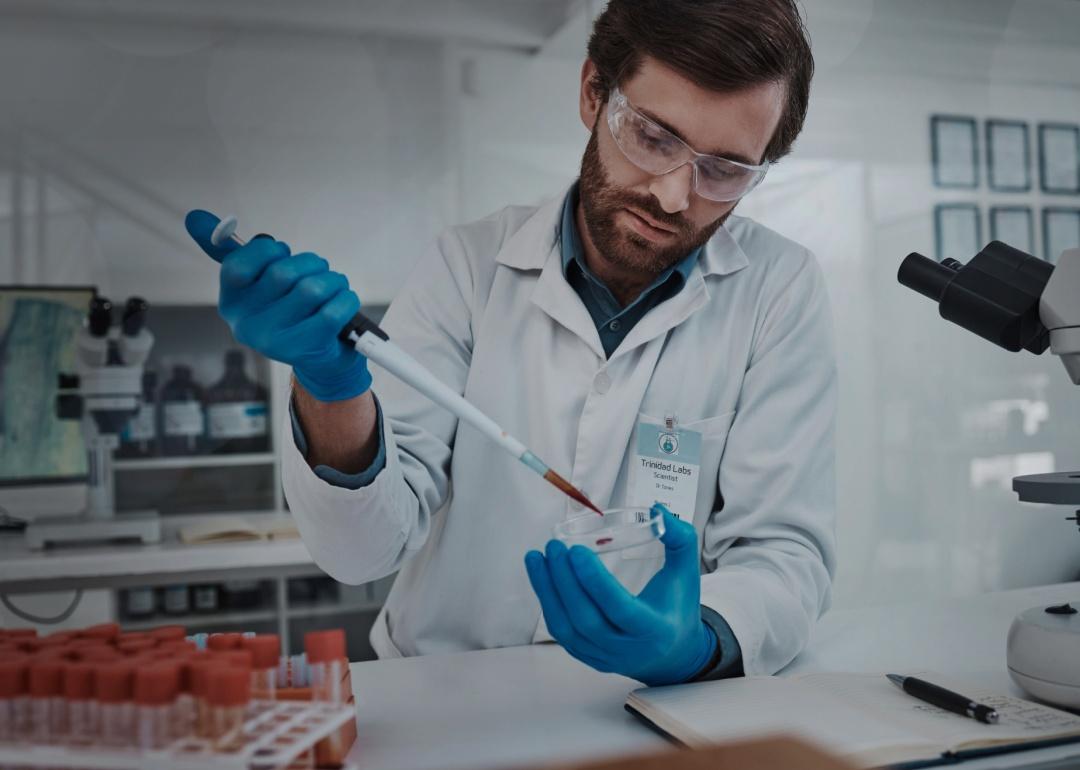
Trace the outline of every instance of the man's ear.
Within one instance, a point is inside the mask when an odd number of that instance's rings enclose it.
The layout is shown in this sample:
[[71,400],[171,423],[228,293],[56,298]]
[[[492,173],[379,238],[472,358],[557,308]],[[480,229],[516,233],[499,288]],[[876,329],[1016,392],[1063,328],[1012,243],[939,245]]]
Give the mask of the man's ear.
[[593,61],[587,58],[582,65],[579,99],[580,117],[587,130],[592,131],[603,104],[599,87],[599,73]]

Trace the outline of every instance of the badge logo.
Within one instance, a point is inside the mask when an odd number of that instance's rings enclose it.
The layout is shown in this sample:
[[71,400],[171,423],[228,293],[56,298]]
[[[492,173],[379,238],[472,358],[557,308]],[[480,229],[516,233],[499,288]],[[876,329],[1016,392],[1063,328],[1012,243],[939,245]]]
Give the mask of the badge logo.
[[671,455],[677,453],[679,445],[678,437],[674,434],[670,433],[661,433],[658,440],[659,449],[666,454]]

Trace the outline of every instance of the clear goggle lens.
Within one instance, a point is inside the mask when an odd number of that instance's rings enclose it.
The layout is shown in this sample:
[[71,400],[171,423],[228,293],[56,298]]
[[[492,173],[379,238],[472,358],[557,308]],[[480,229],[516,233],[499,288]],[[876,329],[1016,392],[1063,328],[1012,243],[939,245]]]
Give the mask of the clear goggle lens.
[[756,167],[716,156],[698,153],[676,136],[635,110],[623,94],[616,88],[611,91],[608,106],[608,125],[615,142],[627,159],[647,173],[658,176],[669,173],[689,163],[693,166],[693,190],[703,198],[718,202],[727,202],[740,199],[756,187],[764,177],[769,167],[768,161]]

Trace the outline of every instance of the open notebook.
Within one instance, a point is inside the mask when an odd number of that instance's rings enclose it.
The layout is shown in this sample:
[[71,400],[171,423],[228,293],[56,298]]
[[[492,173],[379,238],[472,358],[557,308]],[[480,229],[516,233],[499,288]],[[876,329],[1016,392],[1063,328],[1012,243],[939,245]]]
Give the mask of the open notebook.
[[769,734],[783,733],[807,739],[860,767],[922,763],[1006,750],[1048,741],[1080,740],[1080,717],[1036,703],[971,687],[933,672],[907,672],[997,708],[1001,718],[997,725],[989,725],[939,709],[904,693],[880,674],[820,673],[786,677],[751,677],[637,690],[629,695],[626,707],[681,743],[694,747]]

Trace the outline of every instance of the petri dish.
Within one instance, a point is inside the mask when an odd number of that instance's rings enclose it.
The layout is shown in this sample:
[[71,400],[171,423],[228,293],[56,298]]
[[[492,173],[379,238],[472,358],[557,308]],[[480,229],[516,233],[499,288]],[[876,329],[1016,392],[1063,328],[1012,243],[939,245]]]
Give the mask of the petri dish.
[[601,516],[591,511],[558,523],[554,528],[554,537],[564,543],[568,548],[577,545],[583,545],[598,553],[602,553],[640,546],[659,539],[665,531],[662,511],[655,509],[641,507],[606,509]]

